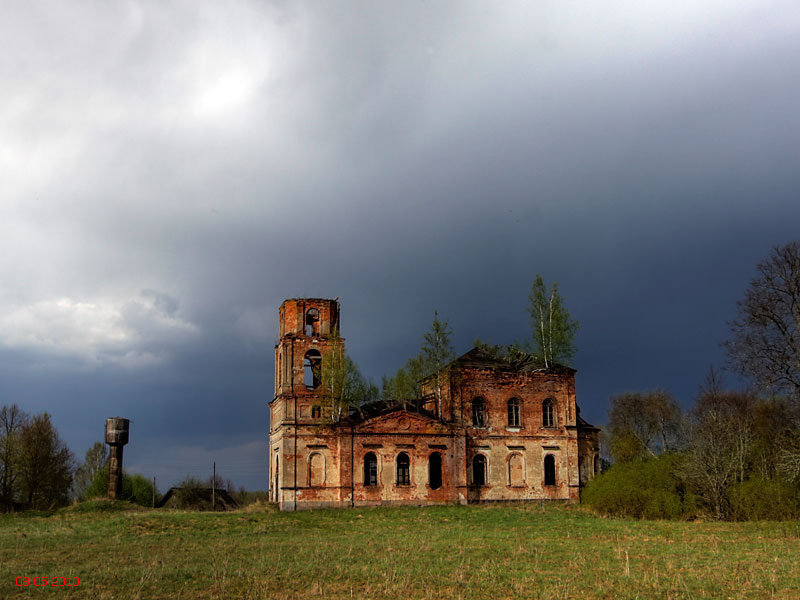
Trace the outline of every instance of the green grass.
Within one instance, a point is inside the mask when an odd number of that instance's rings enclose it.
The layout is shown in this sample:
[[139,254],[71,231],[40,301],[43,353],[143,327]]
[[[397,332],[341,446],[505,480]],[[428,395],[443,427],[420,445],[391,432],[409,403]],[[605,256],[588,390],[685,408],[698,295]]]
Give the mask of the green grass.
[[[490,506],[364,509],[279,513],[269,509],[215,514],[121,508],[99,503],[62,510],[48,516],[0,515],[0,598],[258,598],[800,598],[800,522],[755,522],[743,523],[644,521],[599,518],[577,506]],[[80,577],[78,588],[17,588],[16,576]]]

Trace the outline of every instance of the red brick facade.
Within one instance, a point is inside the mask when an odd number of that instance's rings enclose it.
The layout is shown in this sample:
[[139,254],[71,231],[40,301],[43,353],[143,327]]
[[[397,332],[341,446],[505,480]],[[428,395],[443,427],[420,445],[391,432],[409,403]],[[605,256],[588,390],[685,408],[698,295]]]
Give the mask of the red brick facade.
[[578,500],[579,485],[594,476],[599,465],[598,430],[579,418],[575,395],[574,370],[562,366],[550,370],[513,367],[475,348],[453,362],[443,377],[440,401],[428,379],[417,410],[388,407],[374,416],[359,418],[351,415],[331,425],[331,409],[321,406],[318,384],[321,362],[314,362],[330,350],[330,334],[339,324],[338,301],[322,299],[286,300],[280,308],[280,338],[276,348],[275,396],[270,404],[270,499],[285,510],[334,506],[358,506],[388,504],[433,504],[501,501]]

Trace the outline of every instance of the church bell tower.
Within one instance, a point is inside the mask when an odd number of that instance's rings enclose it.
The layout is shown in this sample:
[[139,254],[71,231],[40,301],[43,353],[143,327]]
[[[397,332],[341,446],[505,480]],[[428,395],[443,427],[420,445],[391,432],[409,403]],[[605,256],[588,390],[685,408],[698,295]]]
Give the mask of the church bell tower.
[[315,429],[330,419],[330,407],[324,405],[321,391],[323,360],[331,351],[343,352],[343,339],[338,337],[340,309],[338,299],[301,298],[285,300],[279,308],[279,340],[275,347],[275,377],[274,396],[270,403],[270,445],[269,478],[270,500],[283,505],[295,501],[297,490],[298,437],[312,435]]

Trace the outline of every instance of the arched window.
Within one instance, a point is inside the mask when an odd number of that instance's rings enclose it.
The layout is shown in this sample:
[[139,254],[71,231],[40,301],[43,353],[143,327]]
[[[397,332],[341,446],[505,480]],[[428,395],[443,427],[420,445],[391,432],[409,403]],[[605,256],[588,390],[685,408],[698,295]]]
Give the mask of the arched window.
[[442,459],[441,454],[437,452],[433,452],[429,458],[429,485],[431,489],[439,489],[442,485]]
[[404,452],[402,452],[397,456],[396,465],[396,485],[410,485],[410,463],[408,455]]
[[509,456],[508,463],[508,486],[524,486],[524,461],[521,454],[516,453]]
[[516,398],[511,398],[508,402],[508,427],[521,427],[520,400]]
[[600,474],[601,468],[601,463],[599,455],[595,455],[594,458],[594,475],[596,475]]
[[304,372],[304,383],[308,389],[315,389],[319,386],[321,379],[321,370],[322,358],[318,350],[310,350],[305,353]]
[[325,481],[325,459],[323,455],[317,452],[313,452],[309,457],[309,486],[316,487],[324,485]]
[[319,335],[319,325],[320,319],[318,309],[313,308],[306,311],[305,324],[305,335],[310,337]]
[[472,400],[472,423],[474,427],[484,427],[487,425],[485,399],[477,397]]
[[556,480],[555,459],[553,455],[549,454],[544,457],[544,475],[545,479],[544,484],[546,486],[556,486]]
[[377,486],[377,456],[372,452],[368,452],[364,458],[364,486]]
[[550,398],[543,400],[542,407],[542,427],[548,428],[557,427],[554,405],[554,401]]
[[472,482],[474,486],[486,486],[486,457],[482,454],[478,454],[474,456],[472,463]]

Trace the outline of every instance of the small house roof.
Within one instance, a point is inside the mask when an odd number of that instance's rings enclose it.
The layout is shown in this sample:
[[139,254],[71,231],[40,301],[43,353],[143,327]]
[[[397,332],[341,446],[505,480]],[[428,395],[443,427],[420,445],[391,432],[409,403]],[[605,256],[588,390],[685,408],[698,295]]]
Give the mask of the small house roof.
[[[232,498],[226,489],[216,488],[213,492],[215,498],[215,502],[225,510],[229,510],[238,507],[238,503]],[[198,500],[202,503],[206,503],[211,506],[212,501],[212,487],[198,488],[192,490],[193,499]],[[183,488],[178,486],[169,489],[155,508],[161,508],[168,504],[172,498],[178,494]]]

